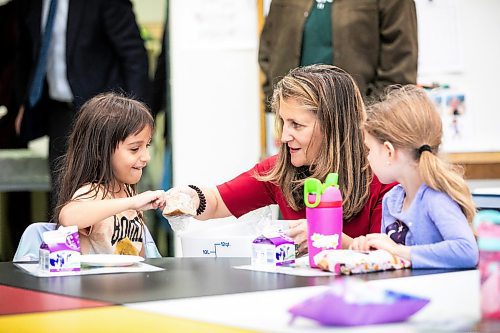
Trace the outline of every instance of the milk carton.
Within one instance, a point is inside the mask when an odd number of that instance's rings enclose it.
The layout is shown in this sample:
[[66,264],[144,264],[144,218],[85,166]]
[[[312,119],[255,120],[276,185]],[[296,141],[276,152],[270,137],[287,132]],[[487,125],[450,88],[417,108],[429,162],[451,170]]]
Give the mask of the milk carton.
[[281,266],[294,263],[295,261],[295,246],[293,240],[284,234],[282,233],[272,233],[270,234],[265,234],[258,237],[252,242],[252,265],[264,266]]
[[42,241],[42,243],[39,250],[39,266],[41,271],[50,271],[50,261],[49,256],[50,258],[50,252],[48,247],[46,243]]
[[74,226],[65,227],[61,226],[56,230],[44,232],[42,237],[43,239],[40,249],[39,263],[41,271],[57,272],[64,271],[80,271],[80,246],[78,228]]

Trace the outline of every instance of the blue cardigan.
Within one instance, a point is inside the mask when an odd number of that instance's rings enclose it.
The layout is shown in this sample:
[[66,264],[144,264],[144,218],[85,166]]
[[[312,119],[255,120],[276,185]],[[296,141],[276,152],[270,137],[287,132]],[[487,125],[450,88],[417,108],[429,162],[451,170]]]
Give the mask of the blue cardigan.
[[405,192],[401,185],[397,185],[383,197],[381,233],[386,233],[386,227],[392,224],[397,220],[406,224],[409,229],[405,239],[405,245],[410,246],[410,254],[413,268],[471,268],[477,266],[479,254],[477,244],[472,230],[458,204],[450,198],[447,194],[434,190],[423,184],[418,190],[414,199],[408,209],[402,212],[402,208]]

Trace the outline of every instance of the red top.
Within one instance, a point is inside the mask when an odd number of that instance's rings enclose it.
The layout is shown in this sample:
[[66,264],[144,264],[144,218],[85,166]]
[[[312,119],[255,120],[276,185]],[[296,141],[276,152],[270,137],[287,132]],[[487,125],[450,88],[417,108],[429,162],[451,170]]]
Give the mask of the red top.
[[[252,175],[259,174],[264,174],[270,170],[276,162],[276,156],[272,156],[257,164],[250,170],[241,174],[232,180],[217,186],[219,192],[224,202],[229,210],[234,216],[239,217],[250,211],[273,204],[278,204],[282,215],[284,219],[289,220],[305,219],[305,208],[295,212],[287,203],[279,187],[269,182],[264,182],[256,180]],[[373,175],[373,180],[370,186],[370,196],[364,208],[354,217],[349,221],[344,223],[343,232],[351,237],[356,237],[370,233],[380,233],[381,227],[381,205],[384,194],[390,190],[395,184],[395,183],[385,185],[380,183],[377,177]]]

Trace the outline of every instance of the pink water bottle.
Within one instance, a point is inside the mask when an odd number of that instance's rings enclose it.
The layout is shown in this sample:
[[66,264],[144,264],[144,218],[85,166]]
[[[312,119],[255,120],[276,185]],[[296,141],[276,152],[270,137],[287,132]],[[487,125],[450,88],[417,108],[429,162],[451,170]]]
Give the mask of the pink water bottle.
[[304,199],[306,207],[306,215],[308,227],[308,242],[309,262],[311,267],[317,267],[314,262],[314,256],[323,250],[332,249],[341,249],[343,219],[342,200],[341,192],[338,188],[338,174],[334,173],[329,173],[323,185],[318,179],[312,178],[306,179],[304,185]]
[[482,210],[474,217],[474,225],[476,229],[479,252],[480,290],[481,310],[483,319],[494,320],[500,320],[500,227],[500,212],[492,210]]

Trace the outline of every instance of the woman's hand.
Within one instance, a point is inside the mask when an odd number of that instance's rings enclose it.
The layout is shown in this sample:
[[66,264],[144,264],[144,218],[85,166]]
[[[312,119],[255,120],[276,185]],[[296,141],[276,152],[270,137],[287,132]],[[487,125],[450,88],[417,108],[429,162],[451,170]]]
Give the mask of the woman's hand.
[[190,222],[190,217],[196,216],[196,209],[199,205],[199,198],[197,192],[193,189],[187,186],[183,187],[175,187],[165,192],[164,196],[165,202],[165,206],[163,210],[163,215],[168,221],[172,230],[175,232],[181,232],[185,230]]
[[297,220],[291,221],[290,220],[289,229],[284,232],[295,241],[293,242],[298,245],[297,254],[298,255],[304,254],[308,252],[308,247],[307,243],[308,231],[307,223],[306,219]]
[[158,190],[156,191],[147,191],[132,197],[131,196],[132,204],[131,208],[137,210],[143,211],[153,209],[162,209],[165,207],[164,190]]
[[187,186],[183,187],[178,187],[172,188],[164,193],[164,198],[165,202],[165,206],[163,210],[163,215],[167,218],[179,216],[183,215],[187,215],[196,216],[196,210],[200,203],[199,198],[197,192],[193,189]]

